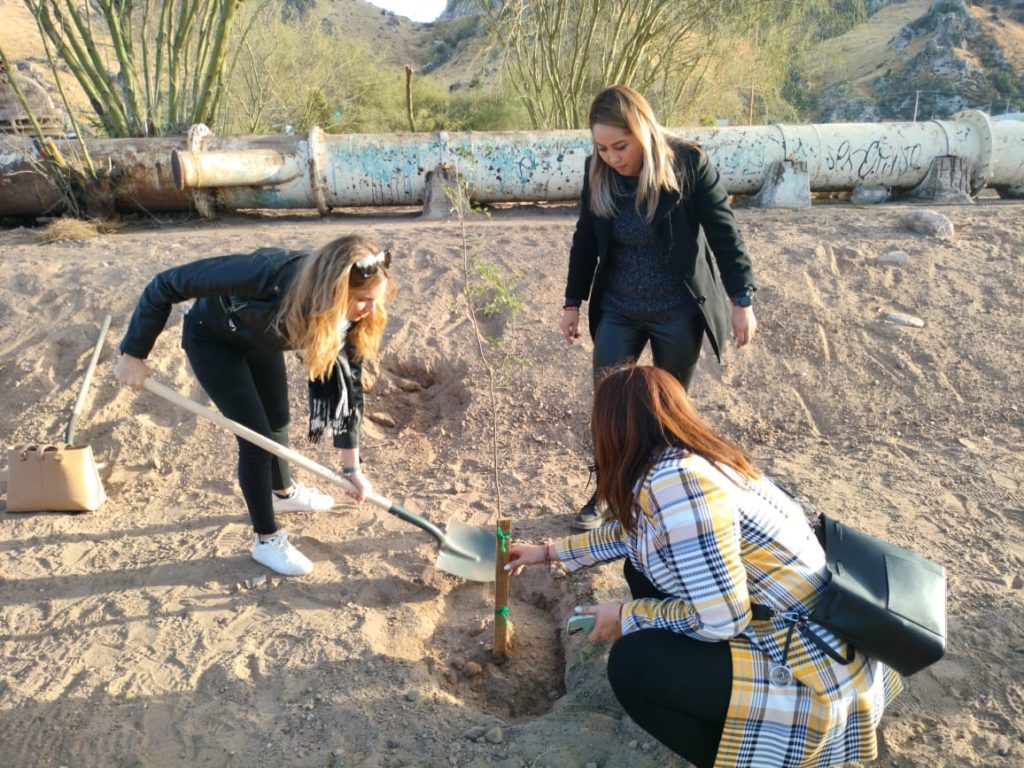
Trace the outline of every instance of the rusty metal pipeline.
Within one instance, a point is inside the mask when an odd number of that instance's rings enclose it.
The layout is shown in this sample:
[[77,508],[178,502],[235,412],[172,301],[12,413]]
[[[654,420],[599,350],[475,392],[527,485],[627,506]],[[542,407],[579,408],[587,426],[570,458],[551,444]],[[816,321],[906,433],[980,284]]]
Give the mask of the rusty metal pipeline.
[[[325,215],[332,207],[414,205],[424,201],[427,174],[440,166],[456,166],[474,199],[481,202],[575,200],[581,195],[583,160],[593,149],[588,131],[476,132],[420,134],[326,134],[316,127],[304,136],[216,136],[203,126],[193,126],[187,137],[150,139],[89,140],[88,149],[101,173],[101,182],[86,193],[105,196],[104,202],[118,210],[171,211],[196,207],[206,215],[217,209],[315,208]],[[806,164],[811,191],[838,191],[877,185],[905,191],[921,183],[935,157],[957,155],[969,161],[971,192],[990,187],[1007,196],[1024,196],[1024,122],[996,122],[980,111],[967,110],[949,120],[914,123],[787,125],[672,130],[679,136],[700,143],[716,163],[729,193],[750,194],[761,189],[775,164],[790,159]],[[32,139],[0,136],[0,215],[35,215],[60,211],[61,194],[39,170],[40,157]],[[67,140],[56,143],[67,158],[76,155],[76,143]]]

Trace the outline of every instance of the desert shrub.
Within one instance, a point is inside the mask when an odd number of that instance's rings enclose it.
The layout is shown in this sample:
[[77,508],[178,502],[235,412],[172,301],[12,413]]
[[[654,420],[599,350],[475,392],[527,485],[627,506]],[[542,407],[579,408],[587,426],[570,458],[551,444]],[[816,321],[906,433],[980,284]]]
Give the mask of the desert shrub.
[[994,89],[1002,96],[1008,98],[1017,98],[1020,94],[1020,87],[1018,81],[1014,78],[1013,74],[1005,71],[998,70],[988,72],[989,79]]
[[[243,49],[238,52],[238,60],[215,128],[222,133],[282,133],[289,129],[303,132],[315,125],[333,133],[358,133],[408,131],[404,68],[381,64],[379,56],[363,41],[338,38],[312,12],[303,18],[283,18],[276,9],[264,7],[250,11],[258,15]],[[503,94],[476,89],[452,92],[430,76],[418,75],[413,78],[413,117],[417,131],[498,130],[526,127],[527,123],[521,104]]]

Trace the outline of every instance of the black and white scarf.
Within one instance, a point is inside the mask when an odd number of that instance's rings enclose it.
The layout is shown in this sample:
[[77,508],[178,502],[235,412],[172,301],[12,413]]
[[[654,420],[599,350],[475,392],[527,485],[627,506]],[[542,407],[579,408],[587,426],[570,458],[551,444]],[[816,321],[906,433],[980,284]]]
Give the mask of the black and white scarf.
[[336,359],[326,379],[309,379],[308,389],[310,416],[308,440],[315,445],[319,441],[328,427],[332,435],[338,435],[346,431],[351,412],[350,401],[347,383],[340,364]]

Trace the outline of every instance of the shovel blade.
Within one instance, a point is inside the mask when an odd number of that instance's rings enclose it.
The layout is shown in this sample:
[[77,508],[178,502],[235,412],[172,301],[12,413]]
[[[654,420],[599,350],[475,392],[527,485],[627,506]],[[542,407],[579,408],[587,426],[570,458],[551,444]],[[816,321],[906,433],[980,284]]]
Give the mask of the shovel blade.
[[435,565],[439,569],[468,580],[483,582],[495,581],[496,555],[496,535],[493,531],[468,525],[454,519],[448,522],[444,541],[441,545]]

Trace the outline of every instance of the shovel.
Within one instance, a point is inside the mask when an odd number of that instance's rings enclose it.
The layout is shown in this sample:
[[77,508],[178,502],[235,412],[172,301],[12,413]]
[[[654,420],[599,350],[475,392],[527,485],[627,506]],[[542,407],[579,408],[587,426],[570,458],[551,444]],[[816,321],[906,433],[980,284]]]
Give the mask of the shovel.
[[[446,533],[431,522],[381,495],[374,492],[367,495],[366,500],[393,515],[424,530],[439,542],[439,550],[435,567],[469,580],[487,582],[494,580],[496,563],[496,533],[487,530],[470,526],[453,519],[448,524]],[[278,457],[304,469],[347,490],[353,490],[353,486],[339,474],[296,452],[228,418],[217,412],[182,395],[152,378],[146,378],[143,388],[232,432],[237,436],[249,441]]]

